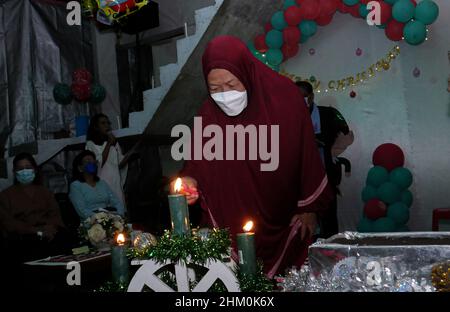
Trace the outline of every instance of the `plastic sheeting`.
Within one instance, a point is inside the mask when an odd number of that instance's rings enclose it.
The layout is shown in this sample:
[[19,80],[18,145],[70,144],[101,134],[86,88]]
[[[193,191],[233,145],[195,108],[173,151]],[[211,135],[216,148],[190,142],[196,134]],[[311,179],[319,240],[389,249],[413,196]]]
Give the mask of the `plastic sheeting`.
[[79,67],[92,68],[92,52],[89,23],[81,26],[69,26],[66,21],[67,13],[66,4],[52,1],[34,0],[2,0],[0,4],[0,132],[5,131],[10,132],[8,143],[9,156],[13,156],[19,151],[25,149],[37,152],[36,140],[53,138],[53,133],[63,129],[69,131],[75,117],[86,110],[86,106],[82,107],[78,102],[67,106],[61,106],[54,101],[52,93],[54,85],[59,82],[70,84],[72,71]]

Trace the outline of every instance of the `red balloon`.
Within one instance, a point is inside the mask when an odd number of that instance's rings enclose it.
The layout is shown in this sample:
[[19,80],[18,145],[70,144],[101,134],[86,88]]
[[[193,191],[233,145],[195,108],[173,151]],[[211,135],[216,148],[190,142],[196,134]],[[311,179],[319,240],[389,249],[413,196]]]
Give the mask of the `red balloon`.
[[388,38],[393,41],[398,41],[402,40],[403,35],[403,31],[405,24],[399,22],[394,19],[392,19],[387,25],[385,29],[385,33]]
[[256,36],[254,40],[254,45],[256,49],[257,50],[262,53],[266,52],[268,49],[268,47],[265,40],[265,35],[261,34],[261,35]]
[[392,17],[392,6],[383,1],[377,1],[380,3],[381,13],[381,24],[386,24]]
[[349,7],[346,5],[341,1],[339,2],[338,3],[338,8],[339,12],[343,13],[344,14],[351,12],[349,11]]
[[71,87],[71,90],[74,97],[77,101],[83,102],[87,102],[91,96],[91,87],[90,83],[86,82],[74,82]]
[[355,4],[357,5],[349,6],[348,5],[348,10],[350,14],[354,17],[359,18],[361,17],[359,10],[359,4]]
[[417,2],[414,0],[409,0],[415,5],[413,6],[417,6]]
[[291,26],[296,26],[300,23],[301,19],[301,10],[299,7],[295,6],[291,6],[285,10],[284,15],[286,22]]
[[296,0],[296,2],[299,6],[306,0]]
[[89,85],[92,81],[92,75],[89,70],[88,70],[84,68],[79,68],[74,71],[72,75],[73,82],[89,83]]
[[298,44],[290,45],[284,44],[281,49],[282,52],[285,60],[289,58],[294,57],[299,51],[299,46]]
[[367,5],[370,1],[375,1],[373,0],[360,0],[361,4]]
[[332,20],[334,15],[333,14],[329,15],[322,15],[322,14],[314,21],[320,26],[325,26],[329,24]]
[[372,219],[370,220],[375,220],[386,216],[387,212],[387,208],[385,204],[381,201],[378,199],[370,199],[366,204],[364,208],[364,212],[367,218]]
[[301,16],[303,19],[312,20],[316,19],[320,14],[321,10],[320,4],[318,1],[314,0],[303,0],[301,6]]
[[334,14],[338,8],[339,2],[339,0],[320,0],[321,16],[330,15]]
[[266,33],[273,29],[272,24],[269,22],[265,24],[265,33]]
[[373,154],[373,164],[376,166],[381,166],[390,171],[398,167],[402,167],[404,165],[405,157],[403,152],[401,148],[395,144],[389,143],[385,143],[376,148]]
[[299,28],[294,26],[288,26],[290,27],[286,27],[283,31],[283,38],[284,42],[288,45],[295,45],[299,43],[301,37],[301,33]]

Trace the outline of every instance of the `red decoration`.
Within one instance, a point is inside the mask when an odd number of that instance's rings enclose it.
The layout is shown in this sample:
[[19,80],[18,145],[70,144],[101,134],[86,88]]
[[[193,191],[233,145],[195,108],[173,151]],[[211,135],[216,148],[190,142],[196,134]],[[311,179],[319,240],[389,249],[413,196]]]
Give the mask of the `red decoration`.
[[398,167],[402,167],[404,165],[405,157],[403,152],[401,148],[395,144],[389,143],[385,143],[376,148],[373,154],[373,164],[376,166],[381,166],[390,171]]
[[320,4],[318,1],[314,0],[303,0],[301,6],[301,17],[304,19],[310,20],[314,20],[319,16],[321,11]]
[[299,7],[295,6],[290,6],[292,7],[287,8],[284,13],[284,17],[289,26],[296,26],[300,23],[301,19],[301,10]]
[[356,92],[355,91],[351,91],[350,93],[350,97],[353,98],[357,97],[356,96]]
[[414,0],[409,0],[415,5],[413,6],[417,6],[417,2]]
[[387,24],[387,26],[385,29],[385,33],[388,38],[393,41],[398,41],[402,40],[403,35],[403,31],[405,24],[404,24],[393,19]]
[[71,87],[71,90],[74,97],[77,101],[83,102],[87,102],[91,96],[91,87],[90,83],[86,82],[74,82]]
[[291,45],[295,45],[299,43],[301,37],[301,33],[299,28],[298,27],[290,26],[291,27],[286,27],[283,31],[283,39],[286,44]]
[[284,44],[281,50],[283,54],[285,60],[289,58],[294,57],[299,51],[299,46],[298,44],[292,45],[288,45]]
[[337,10],[339,5],[339,0],[320,0],[321,16],[326,16],[334,14]]
[[355,4],[357,5],[349,6],[348,7],[348,11],[353,17],[360,18],[361,16],[359,10],[359,4]]
[[254,45],[256,49],[257,50],[262,53],[266,52],[268,49],[268,47],[265,41],[265,35],[261,34],[261,35],[256,36],[254,40]]
[[296,0],[296,2],[300,7],[302,4],[305,0]]
[[131,10],[135,8],[136,6],[135,0],[128,0],[125,2],[114,6],[110,6],[112,7],[110,8],[116,12],[127,12],[127,10]]
[[372,219],[370,220],[375,220],[386,216],[387,212],[387,208],[385,204],[381,201],[378,199],[370,199],[366,204],[364,208],[364,212],[367,218]]
[[367,5],[370,1],[375,1],[373,0],[360,0],[361,4]]
[[350,7],[346,5],[341,1],[339,2],[338,3],[338,8],[339,12],[340,12],[344,14],[351,12],[349,10]]
[[92,75],[89,70],[88,70],[84,68],[80,68],[80,69],[75,70],[72,75],[73,82],[76,83],[80,82],[81,83],[92,83]]
[[392,6],[383,1],[378,1],[380,5],[381,11],[381,24],[386,24],[392,17]]
[[265,24],[265,33],[266,33],[273,29],[272,24],[269,22]]
[[333,14],[329,15],[322,15],[322,14],[316,19],[316,23],[320,26],[325,26],[329,24],[332,20],[334,15]]

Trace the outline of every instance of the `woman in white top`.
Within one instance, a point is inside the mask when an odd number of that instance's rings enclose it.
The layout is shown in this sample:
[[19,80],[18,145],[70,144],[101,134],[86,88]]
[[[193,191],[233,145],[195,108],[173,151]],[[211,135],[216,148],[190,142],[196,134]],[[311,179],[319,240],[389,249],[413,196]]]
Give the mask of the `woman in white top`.
[[90,150],[94,153],[99,164],[98,175],[102,180],[106,182],[122,203],[126,208],[123,190],[127,172],[127,165],[121,150],[121,148],[111,131],[111,124],[107,116],[103,114],[97,114],[91,118],[86,140],[86,150]]

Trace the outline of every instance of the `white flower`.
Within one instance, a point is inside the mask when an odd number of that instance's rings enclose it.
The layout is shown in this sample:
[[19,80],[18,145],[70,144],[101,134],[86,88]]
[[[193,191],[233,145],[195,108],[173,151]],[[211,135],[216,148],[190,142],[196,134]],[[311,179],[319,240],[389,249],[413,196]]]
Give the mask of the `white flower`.
[[108,219],[108,215],[107,214],[103,212],[100,212],[94,215],[97,222],[99,223]]
[[119,221],[115,221],[113,224],[116,229],[120,232],[122,232],[124,228],[122,223]]
[[94,224],[88,231],[88,236],[91,242],[96,243],[97,243],[105,239],[106,237],[106,233],[102,226],[99,224]]

